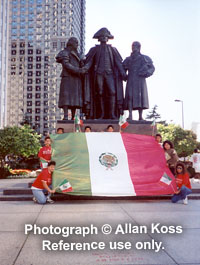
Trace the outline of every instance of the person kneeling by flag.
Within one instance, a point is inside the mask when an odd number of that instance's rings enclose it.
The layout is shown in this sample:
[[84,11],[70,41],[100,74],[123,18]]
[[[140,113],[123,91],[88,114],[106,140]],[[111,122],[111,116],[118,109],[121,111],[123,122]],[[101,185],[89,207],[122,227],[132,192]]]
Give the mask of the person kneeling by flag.
[[188,200],[187,195],[191,194],[192,193],[191,186],[189,178],[189,174],[187,172],[184,164],[180,162],[178,162],[176,166],[176,182],[178,190],[172,197],[171,201],[174,203],[175,203],[180,200],[183,200],[183,202],[186,206],[188,204]]
[[[41,204],[45,204],[46,202],[50,203],[54,203],[54,202],[50,197],[52,193],[55,193],[55,189],[52,190],[51,188],[52,178],[52,174],[55,168],[56,163],[55,161],[51,161],[48,163],[48,167],[42,170],[42,171],[38,176],[32,185],[31,189],[34,197],[33,196],[33,201],[38,203]],[[48,196],[45,196],[44,191],[47,190],[48,192]]]

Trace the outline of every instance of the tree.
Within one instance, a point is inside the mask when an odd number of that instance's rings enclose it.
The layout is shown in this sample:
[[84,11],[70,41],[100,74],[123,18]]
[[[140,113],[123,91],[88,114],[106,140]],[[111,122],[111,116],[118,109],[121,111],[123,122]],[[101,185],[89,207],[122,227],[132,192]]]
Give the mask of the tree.
[[149,120],[154,121],[155,119],[156,123],[160,123],[166,125],[167,125],[166,121],[161,121],[163,120],[156,121],[159,119],[161,119],[161,116],[157,111],[158,106],[156,105],[154,105],[154,107],[149,112],[146,116],[146,119]]
[[37,155],[38,151],[40,147],[40,141],[39,141],[41,137],[32,129],[31,129],[29,125],[25,125],[21,127],[13,126],[15,127],[4,127],[6,128],[0,130],[0,167],[4,167],[6,157],[14,159],[21,158],[28,158],[31,156]]
[[163,141],[168,140],[172,141],[172,142],[174,145],[174,147],[177,152],[179,157],[186,157],[192,154],[194,149],[199,145],[199,142],[197,141],[197,137],[195,133],[193,131],[189,130],[185,130],[179,126],[172,124],[166,126],[162,124],[157,124],[157,129],[159,134],[160,133],[162,135]]
[[146,115],[146,119],[149,120],[156,120],[161,118],[160,114],[157,113],[157,110],[158,106],[157,105],[153,105],[155,106],[151,109],[153,110],[150,110],[148,114]]

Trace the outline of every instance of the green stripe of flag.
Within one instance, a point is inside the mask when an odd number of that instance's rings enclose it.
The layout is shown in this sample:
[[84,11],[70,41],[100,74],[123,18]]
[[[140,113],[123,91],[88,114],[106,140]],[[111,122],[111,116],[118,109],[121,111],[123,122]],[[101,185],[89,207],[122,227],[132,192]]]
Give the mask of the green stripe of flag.
[[92,195],[91,190],[90,174],[89,165],[89,157],[87,144],[85,134],[79,133],[76,134],[72,133],[68,133],[60,135],[60,134],[51,135],[52,143],[52,158],[56,163],[56,168],[53,174],[53,187],[57,187],[64,179],[67,179],[70,183],[73,189],[73,195]]

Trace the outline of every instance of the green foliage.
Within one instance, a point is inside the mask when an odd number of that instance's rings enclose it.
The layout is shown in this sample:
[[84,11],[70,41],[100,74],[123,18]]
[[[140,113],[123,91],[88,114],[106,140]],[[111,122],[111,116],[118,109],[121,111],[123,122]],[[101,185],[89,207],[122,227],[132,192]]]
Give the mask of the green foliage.
[[152,111],[151,109],[147,115],[146,114],[146,119],[149,120],[156,120],[161,118],[160,114],[157,113],[157,109],[158,107],[156,104],[152,109]]
[[161,116],[157,111],[158,106],[156,105],[151,109],[153,110],[150,110],[146,116],[146,119],[149,120],[153,121],[153,120],[157,121],[155,122],[158,123],[162,124],[167,125],[166,121],[162,121],[161,118]]
[[6,128],[0,130],[0,156],[1,166],[2,168],[5,163],[5,157],[8,156],[12,157],[12,159],[21,158],[28,158],[31,156],[37,155],[38,151],[40,147],[40,141],[39,141],[41,136],[36,133],[29,125],[25,125],[21,127],[13,126],[15,127],[4,127]]
[[188,156],[192,154],[194,149],[198,147],[199,142],[197,142],[197,137],[195,133],[190,130],[185,130],[183,129],[179,126],[172,124],[168,124],[170,125],[166,126],[162,124],[157,124],[157,129],[159,134],[160,133],[162,135],[163,141],[168,140],[172,141],[172,142],[174,145],[174,147],[177,152],[179,157],[184,157]]

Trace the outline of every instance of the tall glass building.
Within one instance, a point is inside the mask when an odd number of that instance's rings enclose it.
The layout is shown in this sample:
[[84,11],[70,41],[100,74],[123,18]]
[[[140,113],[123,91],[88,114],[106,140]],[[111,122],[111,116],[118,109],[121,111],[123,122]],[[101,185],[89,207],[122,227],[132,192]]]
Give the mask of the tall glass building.
[[84,54],[85,40],[85,0],[9,0],[9,26],[8,55],[7,92],[7,125],[17,125],[24,120],[29,123],[40,133],[46,134],[55,131],[56,121],[62,117],[62,113],[58,107],[58,98],[59,94],[61,65],[57,64],[55,60],[55,56],[60,50],[64,48],[69,37],[74,36],[79,40],[79,52]]
[[9,1],[7,0],[1,0],[0,3],[0,128],[2,128],[7,125],[6,124],[6,105],[7,77],[7,66],[8,60],[7,62],[8,44],[8,12],[9,8],[8,7]]

